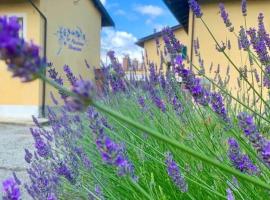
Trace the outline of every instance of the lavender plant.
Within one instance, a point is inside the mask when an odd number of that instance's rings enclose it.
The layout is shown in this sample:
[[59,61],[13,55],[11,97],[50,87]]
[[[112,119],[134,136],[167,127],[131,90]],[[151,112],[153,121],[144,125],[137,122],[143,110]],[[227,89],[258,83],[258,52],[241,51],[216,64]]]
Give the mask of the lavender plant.
[[[203,73],[199,73],[187,68],[182,53],[184,47],[169,28],[164,29],[162,36],[165,44],[165,53],[170,55],[170,61],[165,63],[167,68],[166,74],[160,73],[152,62],[148,62],[149,74],[145,81],[126,81],[124,71],[113,51],[108,52],[111,63],[103,69],[106,78],[105,83],[106,91],[101,99],[95,96],[94,86],[91,82],[77,78],[68,66],[63,67],[72,89],[65,88],[63,80],[50,63],[48,70],[49,78],[44,76],[43,71],[48,65],[43,58],[39,57],[39,48],[33,44],[29,44],[18,36],[19,26],[16,19],[3,17],[0,21],[0,58],[6,62],[9,70],[23,81],[30,81],[40,78],[57,89],[63,101],[63,107],[54,99],[55,104],[59,107],[58,111],[48,107],[49,127],[42,127],[34,117],[35,126],[31,131],[35,142],[33,152],[25,148],[25,159],[28,164],[27,172],[30,180],[22,185],[17,177],[3,182],[3,199],[21,199],[20,189],[24,187],[32,199],[45,200],[70,199],[206,199],[269,199],[269,141],[262,130],[269,125],[268,117],[260,111],[253,110],[239,99],[235,98],[219,85],[212,82],[221,92],[205,87],[200,76],[208,77]],[[259,30],[241,28],[238,39],[240,47],[246,51],[256,62],[260,62],[267,73],[268,61],[268,35],[263,24],[263,16],[259,14]],[[249,114],[238,114],[226,107],[224,94],[231,99],[257,116],[261,123],[259,127]],[[211,35],[216,42],[217,48],[229,61],[232,66],[242,72],[231,60],[225,50],[231,50],[231,43],[218,43],[213,35]],[[212,34],[203,19],[203,13],[198,3],[194,0],[189,0],[190,8]],[[224,5],[220,4],[221,15],[230,31],[234,31]],[[202,68],[204,63],[199,51],[199,42],[195,41],[197,54]],[[267,109],[267,103],[255,88],[251,88]],[[247,14],[246,1],[242,1],[242,13],[245,18]],[[247,77],[242,75],[247,85],[251,85]],[[180,85],[175,78],[180,76],[183,81]],[[242,137],[239,127],[247,138]],[[194,69],[202,70],[194,65]]]

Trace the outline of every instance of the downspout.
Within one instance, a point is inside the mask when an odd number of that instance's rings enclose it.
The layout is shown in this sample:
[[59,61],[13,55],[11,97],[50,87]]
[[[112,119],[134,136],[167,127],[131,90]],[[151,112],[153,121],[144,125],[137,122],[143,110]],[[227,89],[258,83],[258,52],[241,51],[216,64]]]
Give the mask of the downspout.
[[[28,1],[39,14],[43,19],[44,21],[44,26],[43,45],[44,51],[43,55],[46,60],[47,56],[47,20],[46,16],[42,12],[33,2],[32,0],[28,0]],[[45,100],[46,90],[46,82],[44,81],[42,81],[42,102],[41,113],[42,117],[45,117]],[[43,72],[46,77],[46,70],[45,68]]]
[[190,51],[190,69],[192,69],[193,61],[193,50],[194,46],[193,48],[194,34],[195,20],[195,16],[193,12],[192,13],[192,22],[190,23],[192,23],[191,27],[192,25],[191,36],[191,44],[190,48],[191,46]]

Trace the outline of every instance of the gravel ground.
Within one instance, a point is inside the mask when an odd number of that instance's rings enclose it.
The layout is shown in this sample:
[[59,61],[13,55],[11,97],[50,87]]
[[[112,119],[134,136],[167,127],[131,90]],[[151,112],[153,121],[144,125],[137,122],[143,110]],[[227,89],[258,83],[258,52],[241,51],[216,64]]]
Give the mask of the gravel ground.
[[[33,149],[33,140],[31,134],[29,130],[30,126],[7,125],[0,124],[0,182],[7,178],[12,176],[12,171],[16,172],[18,177],[24,182],[27,180],[27,176],[26,172],[27,164],[24,160],[24,148]],[[25,191],[23,191],[23,200],[31,199],[27,196]],[[2,188],[2,184],[0,187]],[[1,200],[1,194],[0,197]]]

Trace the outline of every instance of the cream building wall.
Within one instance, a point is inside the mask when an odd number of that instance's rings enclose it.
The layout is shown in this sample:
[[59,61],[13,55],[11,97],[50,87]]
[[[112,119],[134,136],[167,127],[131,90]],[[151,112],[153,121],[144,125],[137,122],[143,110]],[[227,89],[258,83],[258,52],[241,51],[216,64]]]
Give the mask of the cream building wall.
[[[65,77],[63,70],[64,65],[69,65],[76,76],[80,75],[85,79],[94,79],[93,67],[99,67],[100,59],[100,42],[101,20],[101,14],[94,6],[93,2],[89,0],[82,0],[77,2],[70,0],[42,0],[40,6],[40,8],[47,18],[48,22],[47,44],[48,48],[47,52],[48,60],[52,62],[54,66],[63,78]],[[52,101],[49,92],[53,90],[55,95],[59,100],[59,96],[55,90],[46,84],[46,92],[45,96],[46,100],[46,105],[52,105]],[[91,66],[91,70],[86,67],[85,60]],[[65,79],[65,84],[68,88],[70,86]],[[75,31],[75,35],[71,33]]]
[[[13,117],[20,118],[31,117],[32,114],[38,116],[41,101],[41,97],[39,92],[41,87],[41,83],[39,80],[29,83],[22,84],[19,78],[12,78],[12,74],[7,70],[5,63],[1,62],[0,65],[0,95],[1,93],[0,102],[0,117],[6,118]],[[38,14],[31,6],[28,2],[19,0],[11,0],[7,1],[0,1],[0,15],[13,15],[23,17],[25,25],[24,28],[25,39],[29,41],[31,40],[35,43],[40,45],[40,19]],[[16,113],[16,115],[13,114]]]
[[[195,18],[194,27],[194,39],[198,38],[200,43],[200,53],[204,61],[207,76],[214,78],[215,74],[214,71],[217,70],[217,65],[220,64],[220,75],[224,78],[226,74],[227,66],[230,65],[230,80],[227,88],[236,96],[239,89],[237,81],[239,74],[222,54],[216,50],[215,43],[200,20]],[[259,68],[255,65],[251,68],[249,64],[249,59],[246,52],[240,51],[239,52],[237,39],[235,35],[227,30],[219,13],[218,1],[209,1],[211,0],[200,3],[203,13],[203,18],[219,42],[226,42],[226,40],[230,40],[232,48],[231,50],[226,49],[226,52],[231,58],[238,68],[243,67],[247,65],[249,72],[255,68],[260,72]],[[270,0],[249,0],[248,3],[248,16],[246,17],[247,27],[258,27],[258,14],[263,11],[265,18],[265,25],[267,30],[270,31],[270,16],[269,12],[270,8]],[[226,9],[229,13],[229,17],[234,27],[237,36],[240,29],[240,26],[245,24],[244,18],[241,11],[241,1],[234,1],[224,1]],[[191,44],[192,17],[192,13],[190,13],[189,26],[189,44]],[[194,63],[198,66],[198,58],[193,54]],[[255,82],[254,86],[259,93],[260,89]],[[248,80],[252,83],[251,73],[249,73]],[[245,92],[247,96],[247,85],[244,91],[243,89],[241,96]],[[213,69],[211,74],[210,69],[211,63],[213,63]],[[266,89],[264,89],[263,93],[266,98]],[[252,97],[253,93],[249,93]]]

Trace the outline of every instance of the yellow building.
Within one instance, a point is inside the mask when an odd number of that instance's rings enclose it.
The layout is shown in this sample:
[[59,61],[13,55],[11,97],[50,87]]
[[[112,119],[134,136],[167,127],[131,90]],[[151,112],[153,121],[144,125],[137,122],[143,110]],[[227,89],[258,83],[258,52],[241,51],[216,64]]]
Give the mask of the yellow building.
[[[46,57],[49,62],[52,62],[56,69],[64,79],[63,68],[66,64],[70,66],[75,75],[80,75],[86,79],[93,79],[94,76],[93,67],[99,67],[100,61],[100,36],[101,28],[105,26],[115,26],[113,21],[99,0],[2,0],[0,4],[0,15],[17,16],[22,26],[21,36],[28,41],[32,40],[36,44],[40,45],[41,49],[41,54]],[[43,116],[45,105],[51,105],[50,91],[53,91],[53,89],[39,80],[25,84],[21,83],[19,79],[13,79],[2,62],[0,69],[0,91],[1,95],[0,100],[0,111],[1,117],[16,118],[29,118],[33,115],[38,116]],[[92,67],[90,69],[86,67],[86,63]]]
[[[226,87],[233,92],[235,96],[239,89],[238,84],[239,74],[224,56],[224,55],[216,50],[216,44],[204,26],[200,19],[196,18],[189,8],[187,0],[163,0],[164,2],[183,28],[181,30],[186,33],[185,37],[183,32],[182,35],[178,35],[174,29],[174,31],[176,36],[181,42],[187,46],[188,56],[192,64],[199,66],[198,57],[195,55],[193,41],[199,39],[200,47],[200,55],[204,62],[206,75],[214,79],[217,75],[216,71],[220,71],[220,76],[224,81],[224,78],[227,74],[227,67],[230,66],[229,74],[230,78]],[[216,0],[200,0],[198,1],[201,6],[203,14],[203,20],[205,21],[220,44],[223,42],[227,45],[230,40],[231,48],[227,47],[225,51],[231,58],[237,67],[243,69],[247,66],[248,76],[248,81],[255,82],[253,85],[259,93],[260,89],[257,83],[253,80],[251,76],[255,79],[254,74],[250,72],[256,69],[259,73],[260,71],[256,65],[250,66],[249,59],[247,53],[239,50],[237,36],[241,26],[245,25],[245,19],[242,15],[241,9],[241,0],[226,0],[222,1]],[[264,19],[266,29],[270,30],[269,24],[270,18],[269,10],[270,8],[270,0],[249,0],[247,3],[246,27],[258,27],[258,16],[260,12],[264,13],[265,18]],[[147,37],[139,45],[143,47],[148,54],[149,60],[153,60],[155,62],[158,60],[156,52],[156,48],[154,48],[154,39],[151,37]],[[230,20],[234,27],[234,33],[228,31],[220,15],[218,3],[223,2],[227,11],[228,11]],[[264,90],[263,94],[266,94],[266,90]],[[249,89],[246,86],[246,91]]]

